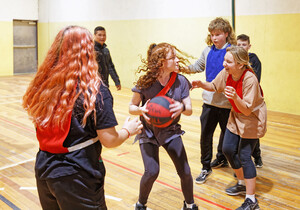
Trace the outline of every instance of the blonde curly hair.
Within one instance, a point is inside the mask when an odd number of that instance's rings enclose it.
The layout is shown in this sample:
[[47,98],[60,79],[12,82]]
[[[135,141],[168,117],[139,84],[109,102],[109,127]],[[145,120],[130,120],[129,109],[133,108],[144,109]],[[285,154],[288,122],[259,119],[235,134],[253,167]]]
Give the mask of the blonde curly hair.
[[211,21],[208,27],[208,31],[210,32],[207,36],[206,41],[207,45],[211,46],[212,44],[213,46],[213,42],[212,42],[210,33],[214,30],[219,30],[225,32],[223,33],[228,33],[228,35],[226,39],[226,42],[231,43],[229,44],[236,45],[237,43],[236,36],[228,20],[224,19],[220,17],[218,17]]

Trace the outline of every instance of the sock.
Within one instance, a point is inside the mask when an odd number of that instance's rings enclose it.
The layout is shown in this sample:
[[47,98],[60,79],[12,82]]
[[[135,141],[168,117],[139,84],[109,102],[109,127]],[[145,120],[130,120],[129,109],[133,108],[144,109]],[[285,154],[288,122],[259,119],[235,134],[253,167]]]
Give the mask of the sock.
[[243,180],[238,180],[238,184],[240,185],[244,185],[245,187],[245,181]]
[[246,194],[246,198],[245,199],[249,198],[250,199],[254,202],[253,203],[257,202],[255,200],[255,194],[251,195]]
[[137,204],[141,204],[141,205],[146,206],[146,204],[142,204],[138,201]]
[[193,202],[192,204],[188,204],[186,203],[187,208],[188,208],[192,209],[193,205]]

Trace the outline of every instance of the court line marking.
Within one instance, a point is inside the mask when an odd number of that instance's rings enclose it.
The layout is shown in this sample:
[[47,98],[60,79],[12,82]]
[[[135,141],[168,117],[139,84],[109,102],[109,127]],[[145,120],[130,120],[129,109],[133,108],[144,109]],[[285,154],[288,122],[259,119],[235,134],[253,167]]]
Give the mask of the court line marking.
[[25,163],[32,161],[36,160],[35,159],[35,157],[27,160],[22,161],[9,165],[1,167],[0,170],[1,171],[5,169],[17,166],[22,164]]
[[0,120],[4,121],[4,122],[8,123],[17,127],[28,131],[32,133],[36,133],[35,132],[33,129],[29,129],[19,125],[10,121],[6,120],[2,118],[0,118]]
[[[231,210],[231,209],[226,207],[222,205],[209,200],[201,197],[197,195],[194,195],[194,197],[206,202],[213,205],[227,210]],[[129,171],[135,174],[142,176],[143,174],[128,168],[113,162],[103,158],[103,160],[114,165],[124,169],[124,170]],[[21,161],[21,162],[0,168],[0,171],[6,168],[7,168],[19,165],[20,164],[34,160],[36,158],[33,158],[25,161]],[[180,192],[182,192],[181,189],[178,188],[168,184],[159,180],[157,180],[155,181],[163,185],[171,188],[176,190]],[[24,127],[18,125],[14,123],[9,122],[11,121],[3,120],[1,117],[0,120],[2,120],[11,124],[15,125],[20,128],[24,129],[31,132],[31,133],[35,133],[35,132]]]
[[131,153],[129,152],[124,152],[116,155],[119,156],[125,155]]
[[121,198],[113,197],[115,196],[105,195],[105,198],[117,201],[122,201],[122,199]]
[[19,190],[37,190],[37,187],[20,187]]
[[[116,166],[123,169],[127,171],[129,171],[135,174],[142,176],[143,174],[141,173],[126,167],[111,161],[104,158],[102,158],[104,161]],[[194,194],[194,197],[206,202],[215,206],[222,208],[222,209],[231,210],[231,209],[226,207],[222,205],[209,200],[201,197],[197,195]],[[178,191],[181,192],[182,192],[182,190],[176,187],[164,182],[157,179],[155,182],[160,183],[160,184],[168,187]]]
[[0,195],[0,200],[1,200],[11,208],[14,210],[22,210],[19,208],[6,198],[4,196]]

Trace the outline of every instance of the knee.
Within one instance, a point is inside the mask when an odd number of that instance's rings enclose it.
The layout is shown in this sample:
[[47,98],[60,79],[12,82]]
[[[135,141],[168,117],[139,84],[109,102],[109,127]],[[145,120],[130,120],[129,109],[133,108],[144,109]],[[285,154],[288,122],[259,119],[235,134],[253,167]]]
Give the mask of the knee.
[[180,179],[185,180],[191,178],[192,178],[191,173],[191,171],[189,167],[184,170],[180,172],[178,170],[177,173],[180,178]]
[[247,165],[247,163],[251,163],[252,162],[251,155],[247,155],[243,153],[239,153],[239,157],[242,165]]
[[149,179],[154,180],[152,179],[156,180],[159,174],[159,168],[152,168],[149,170],[145,170],[144,175],[146,177]]
[[234,148],[233,147],[229,145],[223,144],[222,149],[223,154],[227,157],[232,156],[234,153]]

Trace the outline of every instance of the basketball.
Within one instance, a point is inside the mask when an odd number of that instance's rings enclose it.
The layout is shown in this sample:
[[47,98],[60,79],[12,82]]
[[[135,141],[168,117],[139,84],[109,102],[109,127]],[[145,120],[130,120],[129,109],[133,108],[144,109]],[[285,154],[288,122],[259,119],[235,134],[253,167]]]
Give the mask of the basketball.
[[156,127],[163,128],[168,126],[172,123],[173,119],[171,117],[172,113],[170,112],[169,105],[173,103],[171,98],[170,98],[166,96],[156,96],[149,101],[146,108],[148,109],[148,111],[147,115],[150,119],[151,124]]

